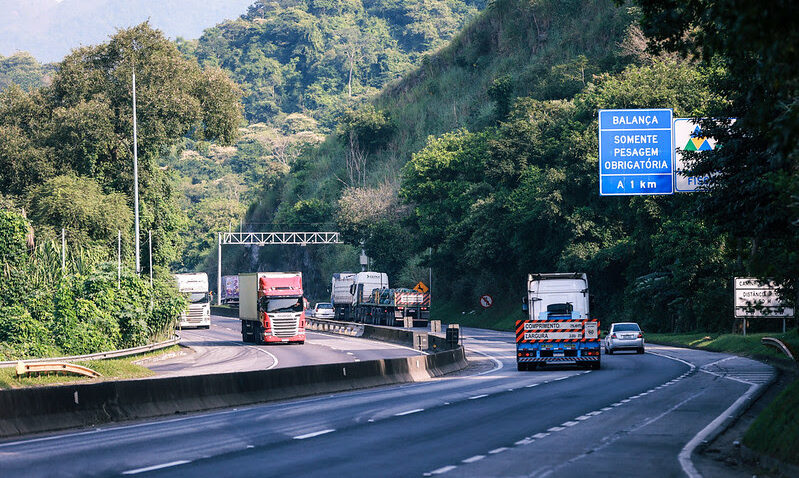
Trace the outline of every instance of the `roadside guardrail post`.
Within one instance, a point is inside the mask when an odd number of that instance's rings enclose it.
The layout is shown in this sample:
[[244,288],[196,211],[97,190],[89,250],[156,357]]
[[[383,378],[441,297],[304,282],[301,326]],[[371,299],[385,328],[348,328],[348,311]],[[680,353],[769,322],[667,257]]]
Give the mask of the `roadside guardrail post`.
[[418,350],[428,350],[428,333],[423,333],[413,332],[413,338],[414,348]]
[[460,342],[460,329],[459,324],[448,324],[446,331],[446,341],[449,346],[453,348],[457,347]]

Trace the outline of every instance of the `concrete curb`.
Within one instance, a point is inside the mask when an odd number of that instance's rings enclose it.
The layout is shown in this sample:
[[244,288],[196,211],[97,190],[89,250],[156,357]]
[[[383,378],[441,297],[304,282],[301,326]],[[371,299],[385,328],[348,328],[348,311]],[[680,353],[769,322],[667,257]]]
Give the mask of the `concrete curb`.
[[147,418],[251,404],[410,382],[423,381],[465,368],[467,364],[464,348],[458,348],[427,355],[341,364],[330,364],[258,371],[165,378],[156,378],[8,390],[0,392],[0,437],[9,437],[63,429],[92,426],[108,422]]

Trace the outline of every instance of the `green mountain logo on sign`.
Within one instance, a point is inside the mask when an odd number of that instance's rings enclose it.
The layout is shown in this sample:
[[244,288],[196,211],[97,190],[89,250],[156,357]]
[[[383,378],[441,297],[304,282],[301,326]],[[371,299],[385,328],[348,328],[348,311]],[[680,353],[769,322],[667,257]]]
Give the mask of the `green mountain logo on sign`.
[[701,129],[697,126],[691,134],[691,137],[686,145],[683,149],[686,151],[709,151],[713,149],[707,138],[703,136]]

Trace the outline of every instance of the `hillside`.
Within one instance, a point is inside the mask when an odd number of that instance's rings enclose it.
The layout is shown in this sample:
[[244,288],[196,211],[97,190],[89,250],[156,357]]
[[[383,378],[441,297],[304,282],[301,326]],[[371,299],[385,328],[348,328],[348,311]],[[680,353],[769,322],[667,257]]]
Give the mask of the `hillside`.
[[325,1],[297,0],[264,1],[258,0],[240,18],[222,23],[205,31],[198,41],[180,43],[185,54],[194,56],[203,64],[223,67],[243,87],[245,112],[249,122],[268,122],[280,114],[302,113],[312,117],[327,127],[331,126],[338,111],[377,92],[389,81],[399,78],[415,65],[422,54],[439,48],[460,31],[485,3],[481,0],[411,0],[400,2],[388,0]]
[[[283,183],[267,189],[250,208],[247,223],[339,229],[351,244],[363,243],[374,269],[388,272],[395,286],[408,286],[427,278],[427,268],[432,266],[436,303],[448,311],[475,309],[479,295],[490,292],[504,315],[522,295],[525,275],[533,271],[585,271],[591,276],[595,315],[612,320],[632,319],[642,322],[651,330],[684,330],[722,327],[730,313],[728,278],[738,269],[728,235],[696,214],[701,198],[697,195],[606,198],[598,197],[596,119],[599,108],[673,107],[676,116],[725,114],[725,101],[710,90],[714,70],[645,53],[646,40],[633,22],[633,12],[612,2],[506,0],[493,2],[443,49],[424,57],[414,71],[386,87],[373,102],[343,113],[335,130],[324,143],[297,159]],[[325,279],[338,267],[357,268],[355,249],[343,254],[329,249],[317,251],[248,252],[232,268],[288,262]]]
[[[507,0],[492,3],[449,43],[437,52],[420,56],[418,66],[400,79],[388,85],[369,106],[339,117],[340,123],[324,144],[299,159],[282,187],[268,189],[250,209],[246,223],[312,224],[316,227],[341,228],[354,243],[365,237],[376,266],[392,269],[404,286],[427,272],[414,259],[400,257],[423,251],[416,243],[415,226],[401,227],[409,212],[407,205],[402,205],[398,196],[402,169],[412,155],[422,149],[428,136],[464,128],[476,131],[494,126],[507,113],[516,97],[530,95],[542,99],[571,98],[590,82],[594,74],[617,71],[638,60],[642,44],[636,44],[629,31],[631,18],[625,9],[616,8],[612,1],[594,2],[523,1]],[[356,198],[359,185],[374,205],[349,216],[340,209],[339,198]],[[347,268],[357,267],[354,253],[347,261],[331,259],[326,252],[304,261],[322,265],[324,277],[334,271],[326,268],[328,262],[352,264]],[[372,141],[364,147],[352,148],[349,139],[354,132],[360,133],[360,142]],[[369,230],[365,223],[386,222],[380,230]],[[359,174],[353,174],[353,166],[359,159],[364,163]],[[323,224],[315,224],[315,218],[324,218]],[[407,237],[394,239],[399,231]]]
[[50,83],[54,65],[42,65],[32,56],[24,52],[19,52],[7,57],[0,56],[0,92],[7,88],[12,84],[16,84],[26,90],[42,87]]

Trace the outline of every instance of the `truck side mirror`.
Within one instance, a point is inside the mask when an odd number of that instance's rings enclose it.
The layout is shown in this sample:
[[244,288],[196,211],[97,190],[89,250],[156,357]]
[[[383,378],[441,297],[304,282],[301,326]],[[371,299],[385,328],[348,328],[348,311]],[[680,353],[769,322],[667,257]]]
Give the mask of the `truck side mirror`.
[[529,309],[529,301],[527,296],[524,296],[522,302],[522,312],[526,314]]

